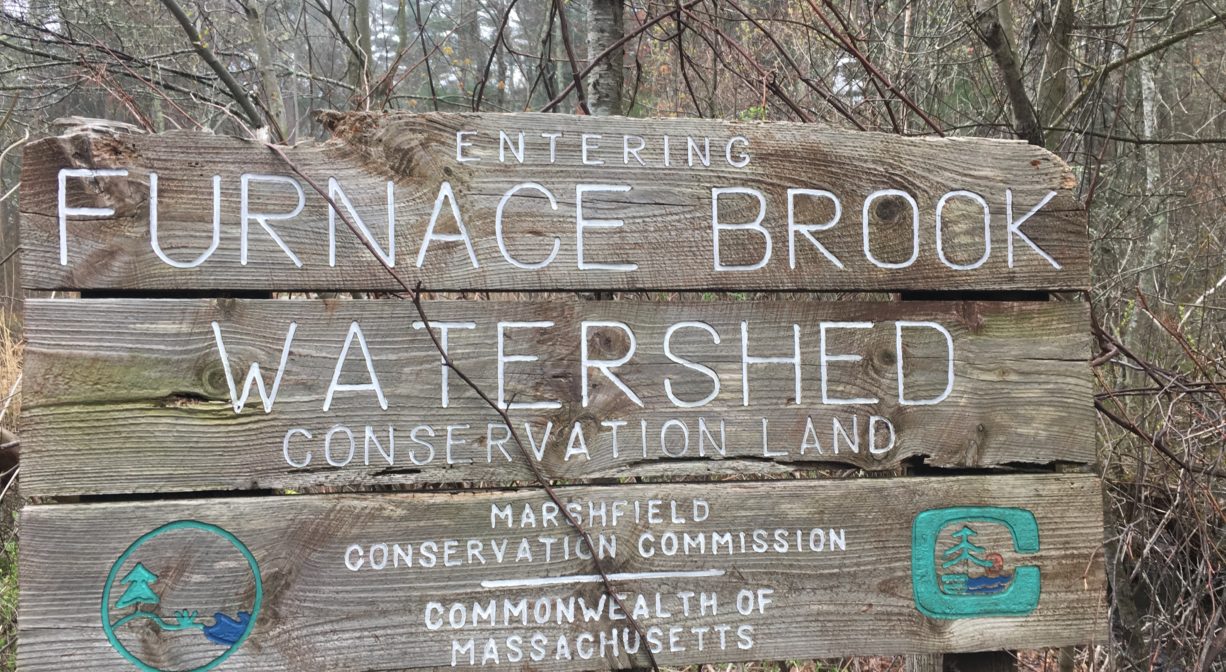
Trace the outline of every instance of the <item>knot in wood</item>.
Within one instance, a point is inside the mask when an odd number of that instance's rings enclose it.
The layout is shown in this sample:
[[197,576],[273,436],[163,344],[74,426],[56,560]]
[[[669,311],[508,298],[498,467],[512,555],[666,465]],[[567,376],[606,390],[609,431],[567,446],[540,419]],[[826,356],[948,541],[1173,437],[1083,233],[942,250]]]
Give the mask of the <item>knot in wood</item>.
[[[887,223],[898,223],[908,208],[906,202],[902,197],[895,195],[881,197],[877,200],[874,210],[876,217],[881,221]],[[909,220],[906,224],[910,225]]]

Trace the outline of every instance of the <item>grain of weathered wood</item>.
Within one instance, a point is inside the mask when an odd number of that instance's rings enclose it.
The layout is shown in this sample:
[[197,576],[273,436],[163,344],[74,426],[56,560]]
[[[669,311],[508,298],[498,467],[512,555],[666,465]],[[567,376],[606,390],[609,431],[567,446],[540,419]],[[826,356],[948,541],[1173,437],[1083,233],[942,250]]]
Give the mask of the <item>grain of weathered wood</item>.
[[[722,288],[835,290],[1080,289],[1088,287],[1088,237],[1083,209],[1074,196],[1076,179],[1055,155],[1025,143],[969,139],[925,139],[825,130],[800,124],[578,117],[548,114],[366,114],[330,116],[336,140],[287,148],[288,157],[324,189],[333,176],[381,247],[387,249],[387,184],[394,181],[395,264],[404,277],[434,289],[711,289]],[[91,128],[32,143],[25,151],[21,197],[25,285],[30,288],[227,289],[401,289],[340,219],[337,223],[335,265],[329,259],[328,209],[324,198],[303,183],[305,209],[294,218],[268,222],[303,265],[298,267],[254,218],[249,223],[249,259],[241,262],[241,175],[294,175],[268,148],[248,141],[189,132],[148,135]],[[772,256],[760,270],[715,270],[711,190],[730,186],[760,191],[766,203],[762,225],[772,235]],[[828,228],[810,233],[830,255],[796,232],[794,260],[789,259],[788,189],[826,190],[838,197],[843,215]],[[67,206],[112,208],[115,216],[68,218],[65,265],[61,263],[56,179],[63,168],[126,169],[127,176],[67,179]],[[432,211],[444,183],[451,186],[473,248],[458,240],[433,240],[418,267]],[[220,176],[220,240],[215,252],[197,268],[174,268],[154,255],[150,233],[150,173],[159,176],[158,221],[160,246],[174,262],[187,264],[210,248],[213,234],[213,176]],[[723,265],[752,265],[764,255],[764,238],[754,231],[725,230],[720,239]],[[298,203],[291,185],[251,181],[249,213],[285,214]],[[622,228],[587,228],[585,270],[577,257],[577,184],[604,185],[629,191],[589,190],[582,199],[588,220],[624,220]],[[532,186],[506,202],[505,253],[530,267],[557,256],[537,270],[514,266],[499,248],[494,217],[504,193],[530,181],[554,196],[557,210]],[[795,223],[823,225],[835,216],[830,199],[800,195],[795,205]],[[721,196],[721,223],[750,223],[759,211],[755,196]],[[870,193],[892,189],[910,193],[918,207],[918,247],[913,246],[911,205],[897,194],[872,200],[867,208],[872,264],[865,250],[863,207]],[[936,209],[943,196],[955,191],[979,194],[990,209],[990,249],[985,250],[983,208],[968,196],[954,196],[943,209],[942,248],[938,251]],[[1007,193],[1012,193],[1013,219],[1020,220],[1051,193],[1055,195],[1013,234],[1008,233]],[[459,234],[448,202],[443,203],[435,234]],[[597,264],[638,264],[634,271],[599,269]],[[463,161],[457,161],[457,131],[464,135]],[[517,158],[519,132],[525,135],[522,165]],[[669,165],[664,165],[664,137],[670,138]]]
[[[783,472],[825,461],[886,470],[911,457],[942,467],[991,467],[1009,463],[1094,462],[1085,303],[641,302],[437,301],[425,305],[435,324],[471,323],[473,329],[451,328],[447,337],[452,360],[497,400],[498,323],[551,322],[550,328],[505,328],[504,356],[539,356],[505,364],[505,400],[518,405],[555,400],[557,410],[512,407],[510,414],[524,442],[539,445],[552,424],[540,464],[554,478]],[[160,300],[32,300],[28,309],[23,411],[23,487],[36,495],[522,479],[532,478],[513,441],[492,447],[486,441],[505,437],[505,424],[452,373],[447,408],[442,407],[440,359],[408,301]],[[947,399],[931,405],[898,403],[897,321],[930,322],[949,330],[953,345],[953,383]],[[949,357],[945,338],[932,327],[902,327],[902,367],[907,401],[936,400],[946,388]],[[581,365],[584,321],[620,322],[633,332],[637,349],[626,365],[610,369],[643,405],[639,405],[600,370],[590,367],[586,408]],[[326,412],[323,407],[346,339],[359,323],[388,408],[373,390],[336,391]],[[254,387],[241,413],[235,413],[212,323],[218,323],[238,392],[253,361],[271,390],[290,325],[296,325],[280,387],[267,414]],[[629,338],[620,327],[589,327],[589,359],[618,360],[629,352]],[[792,357],[799,331],[801,403],[795,403],[795,368],[789,363],[748,365],[748,406],[742,382],[742,347],[753,357]],[[336,381],[350,385],[370,382],[356,335]],[[665,334],[678,323],[670,345],[674,357],[711,369],[708,375],[665,357]],[[719,376],[719,393],[701,407],[681,408],[674,402],[700,403],[716,389],[709,375]],[[822,324],[827,332],[826,400],[822,388]],[[877,398],[878,403],[836,404],[854,398]],[[450,461],[445,443],[449,425],[454,428]],[[897,432],[895,446],[887,451],[890,426]],[[346,430],[355,436],[352,460]],[[380,444],[367,441],[366,426]]]
[[[666,578],[622,580],[618,586],[632,606],[645,594],[650,613],[639,617],[644,628],[663,628],[661,664],[1045,647],[1102,641],[1106,634],[1100,493],[1095,476],[1042,475],[663,485],[561,488],[561,497],[586,512],[589,503],[662,501],[663,523],[591,521],[592,534],[616,537],[617,553],[607,563],[613,572],[709,572]],[[514,505],[517,521],[525,504],[539,508],[547,499],[539,490],[193,500],[29,507],[23,519],[19,668],[29,672],[132,669],[109,645],[101,627],[102,591],[112,564],[137,537],[173,520],[191,519],[222,527],[251,549],[264,583],[263,604],[251,635],[222,670],[400,670],[451,666],[452,640],[475,638],[477,662],[484,656],[487,637],[495,641],[503,668],[569,670],[626,667],[646,660],[619,655],[581,659],[576,643],[581,634],[626,628],[626,621],[592,621],[504,624],[503,600],[550,598],[601,600],[599,584],[515,587],[481,582],[581,575],[593,571],[588,561],[555,557],[544,563],[542,537],[555,537],[555,554],[573,533],[563,527],[491,529],[491,506]],[[1017,554],[1002,526],[975,523],[977,544],[1002,554],[1006,571],[1032,564],[1041,571],[1038,607],[1024,615],[937,620],[921,615],[914,603],[911,572],[912,522],[920,511],[952,506],[1018,507],[1034,512],[1041,541],[1037,554]],[[206,533],[180,533],[128,558],[117,577],[138,561],[156,575],[160,604],[148,610],[198,609],[207,620],[215,610],[231,614],[253,602],[253,582],[242,564]],[[737,540],[731,552],[643,556],[638,544],[643,533],[654,535],[644,548],[660,548],[665,533],[711,533],[812,528],[843,531],[845,550],[766,552],[741,551]],[[121,625],[120,640],[161,669],[188,669],[221,650],[196,634],[181,638]],[[446,622],[452,605],[486,604],[496,599],[496,624],[454,630]],[[549,642],[545,661],[509,662],[506,639],[540,632]],[[371,549],[379,543],[413,548],[413,564],[370,568]],[[456,540],[452,566],[421,567],[422,542]],[[741,617],[735,607],[740,590],[773,589],[764,612]],[[490,543],[509,538],[512,550],[525,537],[534,560],[496,562]],[[716,592],[718,612],[697,613],[698,596],[692,597],[689,617],[681,610],[681,592]],[[695,499],[709,503],[709,516],[699,523],[689,518]],[[738,648],[737,627],[751,625],[753,648]],[[573,660],[555,660],[557,638],[566,638]],[[483,549],[484,565],[466,551],[470,539]],[[677,501],[684,523],[671,522],[670,503]],[[715,626],[730,625],[722,650]],[[704,649],[698,650],[694,628],[705,628]],[[669,647],[669,627],[677,627],[678,650]],[[671,617],[656,613],[656,593]],[[111,603],[124,588],[116,581]]]

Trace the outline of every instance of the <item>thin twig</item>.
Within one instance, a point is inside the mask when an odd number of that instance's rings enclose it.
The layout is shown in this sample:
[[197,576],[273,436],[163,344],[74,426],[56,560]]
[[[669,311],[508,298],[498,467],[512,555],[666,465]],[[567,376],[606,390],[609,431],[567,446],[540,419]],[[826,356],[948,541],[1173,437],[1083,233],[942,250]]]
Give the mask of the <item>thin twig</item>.
[[[909,108],[917,114],[939,136],[944,137],[944,133],[939,124],[934,120],[906,94],[895,87],[887,77],[847,38],[839,31],[835,27],[815,3],[811,0],[805,0],[846,51],[860,62],[870,76],[878,80],[892,93]],[[833,10],[833,6],[828,0],[824,3]]]
[[23,372],[18,374],[8,394],[4,400],[2,409],[0,407],[0,422],[2,422],[11,404],[12,399],[14,398],[21,384]]
[[432,52],[426,49],[425,36],[426,32],[421,15],[421,9],[420,0],[415,0],[415,6],[414,17],[418,32],[419,41],[423,55],[423,59],[426,69],[426,78],[430,88],[432,105],[435,112],[439,111],[438,98],[429,58]]
[[[1214,377],[1199,356],[1195,351],[1179,327],[1169,325],[1167,321],[1154,314],[1150,309],[1144,294],[1138,291],[1137,295],[1139,304],[1142,310],[1172,337],[1176,340],[1188,358],[1208,381],[1213,381]],[[1221,400],[1226,404],[1226,390],[1220,387],[1213,386]]]
[[511,13],[515,6],[518,0],[511,0],[502,16],[501,22],[497,31],[481,78],[479,82],[473,100],[472,109],[475,113],[480,110],[481,103],[484,91],[499,45],[504,39],[503,35]]
[[806,76],[803,70],[788,51],[778,40],[775,35],[744,9],[734,0],[724,0],[754,26],[770,41],[784,61],[794,70],[798,79],[831,106],[842,116],[862,131],[868,130],[835,94],[818,86],[812,78]]
[[676,0],[677,10],[675,15],[677,29],[676,33],[673,37],[677,45],[679,68],[684,85],[696,112],[700,118],[703,116],[701,107],[691,81],[687,67],[686,68],[687,58],[684,48],[684,36],[686,25],[682,19],[681,12],[680,1]]
[[1132,421],[1123,416],[1123,405],[1112,395],[1112,400],[1120,411],[1119,415],[1107,409],[1101,401],[1096,400],[1094,404],[1096,409],[1115,424],[1141,439],[1156,449],[1181,468],[1190,472],[1222,478],[1226,478],[1226,472],[1208,467],[1201,467],[1190,464],[1185,460],[1174,453],[1158,436],[1147,433]]
[[[798,118],[807,123],[811,123],[815,120],[779,86],[773,72],[769,71],[755,60],[746,48],[717,26],[703,20],[696,13],[686,10],[685,11],[692,19],[713,32],[739,53],[742,58],[754,68],[762,79],[764,88],[768,89],[788,107]],[[740,73],[729,66],[729,71]],[[765,109],[765,100],[762,105]]]
[[1226,20],[1215,15],[1184,30],[1166,37],[1143,49],[1108,63],[1094,73],[1087,84],[1077,96],[1064,108],[1052,123],[1053,126],[1059,126],[1064,123],[1072,113],[1076,111],[1089,95],[1095,91],[1097,87],[1109,73],[1123,66],[1136,61],[1206,31],[1216,23],[1222,23],[1226,26]]
[[15,483],[19,474],[20,465],[12,470],[11,475],[5,484],[3,489],[0,489],[0,502],[6,496],[13,483]]

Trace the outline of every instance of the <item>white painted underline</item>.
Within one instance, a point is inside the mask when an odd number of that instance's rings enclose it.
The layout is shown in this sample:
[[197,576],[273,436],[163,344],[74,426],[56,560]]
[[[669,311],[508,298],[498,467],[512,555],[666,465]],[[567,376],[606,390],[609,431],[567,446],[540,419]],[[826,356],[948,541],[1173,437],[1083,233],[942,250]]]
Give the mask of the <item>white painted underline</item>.
[[[568,576],[519,579],[489,580],[483,580],[480,585],[484,588],[499,588],[541,586],[573,584],[602,582],[603,578],[598,574],[585,574]],[[688,578],[717,577],[725,575],[725,570],[717,569],[705,569],[707,570],[612,573],[607,576],[612,581],[623,581],[674,578]]]

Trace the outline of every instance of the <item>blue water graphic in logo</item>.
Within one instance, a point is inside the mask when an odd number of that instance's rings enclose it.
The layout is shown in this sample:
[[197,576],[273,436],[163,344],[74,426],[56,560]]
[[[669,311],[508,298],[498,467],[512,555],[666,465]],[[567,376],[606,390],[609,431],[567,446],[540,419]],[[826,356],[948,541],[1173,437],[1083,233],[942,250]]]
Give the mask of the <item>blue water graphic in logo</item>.
[[[233,654],[251,634],[263,600],[263,586],[258,564],[250,550],[230,532],[214,525],[193,520],[181,520],[166,524],[143,535],[127,548],[112,566],[103,589],[101,609],[103,629],[113,649],[143,672],[207,672],[214,669]],[[202,617],[195,609],[179,609],[167,616],[162,610],[162,598],[168,588],[159,581],[159,575],[142,561],[142,548],[155,539],[165,539],[180,532],[188,533],[182,541],[185,553],[201,546],[200,532],[224,543],[217,548],[230,548],[244,561],[250,573],[251,593],[245,604],[234,607],[232,612],[214,611],[212,617]],[[125,645],[120,636],[130,624],[157,633],[199,632],[199,636],[211,646],[221,648],[214,653],[206,651],[202,662],[183,669],[167,670],[150,664]],[[121,571],[135,558],[135,563],[120,576]],[[119,585],[123,589],[117,598],[113,596]],[[198,581],[202,577],[188,577],[189,581]],[[240,586],[245,595],[247,586]]]

